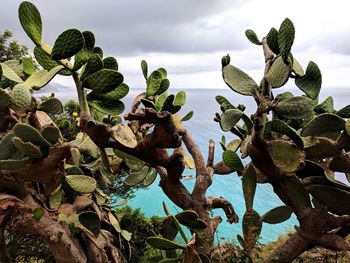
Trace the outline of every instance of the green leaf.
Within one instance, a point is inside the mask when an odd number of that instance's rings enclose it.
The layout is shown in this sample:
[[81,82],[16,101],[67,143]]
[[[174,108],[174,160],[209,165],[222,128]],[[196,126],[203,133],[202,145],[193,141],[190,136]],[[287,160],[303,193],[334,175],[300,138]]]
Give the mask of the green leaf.
[[292,213],[292,211],[290,207],[288,206],[283,206],[285,205],[277,207],[276,207],[272,209],[263,215],[261,218],[262,221],[269,224],[277,224],[285,221],[289,219]]
[[269,141],[267,145],[267,149],[275,165],[283,171],[290,173],[294,172],[301,168],[304,160],[304,156],[303,152],[298,149],[295,145],[287,141],[281,140],[272,140],[274,141]]
[[304,148],[304,144],[302,139],[293,128],[289,126],[284,122],[281,120],[276,119],[271,121],[271,130],[278,133],[288,136],[297,146],[299,149],[303,149]]
[[193,115],[193,113],[195,112],[191,111],[186,114],[186,115],[182,117],[181,121],[187,121],[191,119]]
[[183,106],[185,104],[186,100],[186,93],[183,91],[181,91],[177,93],[173,102],[173,105],[176,106]]
[[69,58],[74,55],[76,54],[83,48],[84,42],[83,34],[78,30],[76,29],[68,29],[58,36],[53,47],[51,55],[54,60],[59,60]]
[[257,45],[261,45],[261,41],[258,38],[256,34],[253,30],[248,29],[248,30],[245,31],[245,34],[249,41],[254,44]]
[[147,243],[153,247],[156,248],[163,250],[183,249],[185,249],[185,246],[179,244],[161,237],[150,237],[146,239]]
[[78,192],[84,193],[88,193],[93,192],[96,188],[97,184],[94,178],[84,175],[68,175],[64,177],[66,181],[72,189]]
[[305,93],[308,97],[312,99],[316,99],[318,96],[321,88],[322,82],[322,76],[320,71],[316,63],[310,61],[307,67],[305,75],[302,77],[296,77],[295,79],[295,83],[298,88]]
[[329,113],[325,113],[317,116],[307,124],[304,128],[301,133],[302,136],[318,136],[327,133],[332,132],[341,131],[345,129],[345,120],[334,114]]
[[44,216],[45,212],[45,210],[41,207],[37,207],[39,208],[35,208],[33,212],[33,217],[36,221],[40,221],[40,219]]
[[83,82],[83,86],[86,88],[93,90],[96,94],[100,94],[107,93],[113,90],[121,84],[122,84],[123,80],[124,80],[123,75],[118,72],[114,70],[108,69],[102,69],[88,76]]
[[146,61],[144,60],[142,60],[141,63],[141,67],[143,75],[147,81],[148,78],[148,66]]
[[248,75],[246,73],[239,69],[231,65],[230,65],[223,67],[222,72],[225,83],[234,91],[243,95],[252,96],[253,91],[258,89],[259,88],[255,81]]
[[87,229],[96,237],[98,237],[99,234],[101,229],[101,222],[99,217],[97,213],[91,211],[87,211],[79,214],[78,219],[81,224]]
[[295,29],[293,24],[291,20],[287,18],[282,22],[282,23],[278,32],[278,44],[281,56],[282,56],[283,61],[287,64],[289,63],[288,58],[289,55],[294,41],[295,33]]
[[18,11],[19,19],[22,26],[22,27],[29,37],[36,45],[40,45],[41,44],[42,32],[42,23],[40,14],[38,10],[35,5],[29,2],[25,1],[20,4]]
[[222,157],[225,164],[225,165],[231,169],[240,173],[243,171],[243,167],[244,168],[240,158],[239,157],[235,152],[229,150],[225,150],[227,151],[224,151]]
[[18,76],[14,70],[4,63],[0,63],[2,70],[2,76],[8,79],[17,83],[23,83],[23,80]]
[[294,119],[303,119],[308,117],[313,111],[312,101],[309,98],[301,96],[296,96],[298,97],[293,97],[282,101],[278,103],[274,109],[275,112],[279,115],[287,119],[293,120]]
[[281,56],[278,56],[274,61],[267,74],[266,75],[266,79],[273,88],[278,88],[282,86],[287,83],[288,80],[292,70],[291,62],[289,60],[289,64],[285,64]]
[[220,124],[223,131],[229,131],[238,123],[241,118],[243,114],[243,112],[237,109],[228,109],[230,110],[226,110],[221,116]]
[[253,203],[256,189],[257,181],[257,175],[253,165],[249,165],[245,170],[243,173],[242,182],[243,192],[245,200],[246,208],[247,212],[253,209]]
[[274,54],[278,55],[280,52],[278,44],[278,33],[277,29],[273,27],[274,28],[271,28],[267,36],[267,44],[271,50]]

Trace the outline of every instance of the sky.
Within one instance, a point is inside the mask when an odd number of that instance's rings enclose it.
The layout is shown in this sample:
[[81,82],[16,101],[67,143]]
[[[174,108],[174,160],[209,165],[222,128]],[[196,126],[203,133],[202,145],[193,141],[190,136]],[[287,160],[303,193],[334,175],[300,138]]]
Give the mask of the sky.
[[[350,4],[347,0],[335,0],[331,1],[319,0],[295,0],[291,1],[275,0],[161,0],[32,0],[41,13],[43,24],[43,42],[53,45],[59,34],[70,28],[76,28],[82,31],[88,30],[94,32],[97,45],[104,49],[104,56],[113,56],[117,58],[120,70],[130,88],[145,88],[145,81],[140,70],[140,63],[143,58],[148,62],[150,71],[162,67],[167,69],[172,88],[184,89],[195,88],[228,88],[221,78],[221,59],[223,55],[230,54],[232,64],[242,69],[254,78],[258,84],[263,74],[264,64],[261,47],[250,43],[246,38],[244,33],[246,29],[253,29],[260,39],[268,33],[271,27],[279,28],[282,21],[287,17],[292,20],[296,29],[296,36],[292,50],[293,54],[305,69],[310,60],[317,63],[322,72],[324,88],[341,87],[350,89],[350,20],[349,16]],[[14,38],[26,45],[32,50],[34,46],[20,26],[17,10],[21,0],[1,0],[2,15],[0,19],[0,31],[8,29],[14,33]],[[53,80],[64,85],[73,86],[73,81],[68,77],[57,77]],[[295,84],[290,80],[287,85],[291,87]]]

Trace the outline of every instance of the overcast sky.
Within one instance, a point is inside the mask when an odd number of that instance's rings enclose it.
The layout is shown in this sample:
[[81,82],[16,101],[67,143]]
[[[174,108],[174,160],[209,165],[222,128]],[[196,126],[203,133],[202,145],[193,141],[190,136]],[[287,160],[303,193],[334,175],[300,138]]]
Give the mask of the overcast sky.
[[[350,88],[350,2],[345,0],[324,1],[320,0],[295,0],[291,1],[277,0],[175,0],[169,1],[161,0],[32,0],[41,12],[43,23],[43,41],[52,45],[58,35],[68,28],[76,28],[82,31],[89,30],[95,32],[96,44],[102,48],[105,56],[115,56],[125,77],[125,82],[132,88],[144,88],[144,81],[140,68],[140,60],[146,59],[151,69],[162,67],[167,68],[172,88],[226,88],[221,76],[221,57],[227,53],[231,54],[231,63],[247,72],[259,83],[263,72],[263,60],[261,48],[250,43],[246,38],[244,33],[246,29],[253,29],[261,39],[273,26],[278,29],[284,18],[289,17],[294,23],[296,30],[296,37],[292,52],[305,69],[309,60],[316,62],[320,67],[323,77],[323,88],[339,87]],[[18,20],[17,10],[21,0],[1,0],[0,30],[9,29],[14,32],[14,37],[32,49],[33,45],[22,29]],[[70,77],[55,78],[57,82],[67,85],[72,85]],[[294,82],[290,81],[288,85],[292,86]]]

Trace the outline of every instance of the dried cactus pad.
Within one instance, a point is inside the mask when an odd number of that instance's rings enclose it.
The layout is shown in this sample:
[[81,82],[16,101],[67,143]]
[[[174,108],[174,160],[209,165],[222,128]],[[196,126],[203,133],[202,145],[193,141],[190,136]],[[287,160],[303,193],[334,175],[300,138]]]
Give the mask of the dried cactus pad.
[[97,184],[95,180],[92,177],[84,175],[67,175],[65,178],[70,187],[74,190],[78,192],[84,193],[88,193],[93,192],[96,188]]

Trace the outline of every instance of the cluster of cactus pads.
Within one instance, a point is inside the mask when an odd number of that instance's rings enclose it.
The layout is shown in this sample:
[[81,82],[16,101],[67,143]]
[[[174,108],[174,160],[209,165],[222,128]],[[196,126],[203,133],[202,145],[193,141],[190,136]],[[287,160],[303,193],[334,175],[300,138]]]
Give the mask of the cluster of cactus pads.
[[[242,182],[246,206],[246,212],[243,218],[243,231],[244,237],[238,236],[241,245],[249,252],[253,250],[256,241],[258,240],[263,222],[271,224],[279,223],[289,218],[293,210],[289,206],[276,207],[262,216],[252,209],[256,184],[270,182],[271,178],[262,173],[255,165],[254,160],[244,167],[240,159],[249,156],[249,146],[257,135],[257,130],[253,131],[253,122],[258,119],[262,123],[255,123],[256,127],[261,127],[263,133],[261,137],[266,143],[267,152],[274,166],[278,168],[284,174],[294,174],[299,178],[299,182],[286,181],[284,191],[293,197],[296,202],[310,208],[312,207],[310,196],[312,197],[314,205],[321,204],[325,205],[330,212],[339,215],[349,215],[350,187],[334,178],[336,173],[345,173],[346,177],[350,180],[350,161],[349,157],[350,137],[350,105],[336,111],[333,106],[333,98],[329,97],[319,103],[319,96],[322,80],[321,72],[315,62],[309,62],[305,72],[291,52],[295,32],[293,24],[289,19],[285,19],[278,29],[272,28],[262,42],[252,30],[246,30],[246,37],[254,44],[263,46],[267,63],[265,75],[259,86],[248,74],[234,66],[230,65],[230,56],[225,56],[222,60],[222,72],[224,81],[233,91],[246,96],[252,96],[259,102],[257,112],[254,116],[248,116],[244,111],[245,107],[241,105],[235,106],[222,96],[215,97],[221,107],[222,113],[217,113],[215,119],[220,125],[223,131],[232,133],[238,137],[227,144],[224,136],[221,143],[223,150],[223,159],[226,165],[243,177]],[[276,95],[272,93],[286,84],[290,78],[294,79],[296,87],[305,94],[301,96],[295,96],[290,92],[283,92]],[[257,113],[261,114],[260,118],[256,118]],[[240,157],[236,151],[240,148]]]

